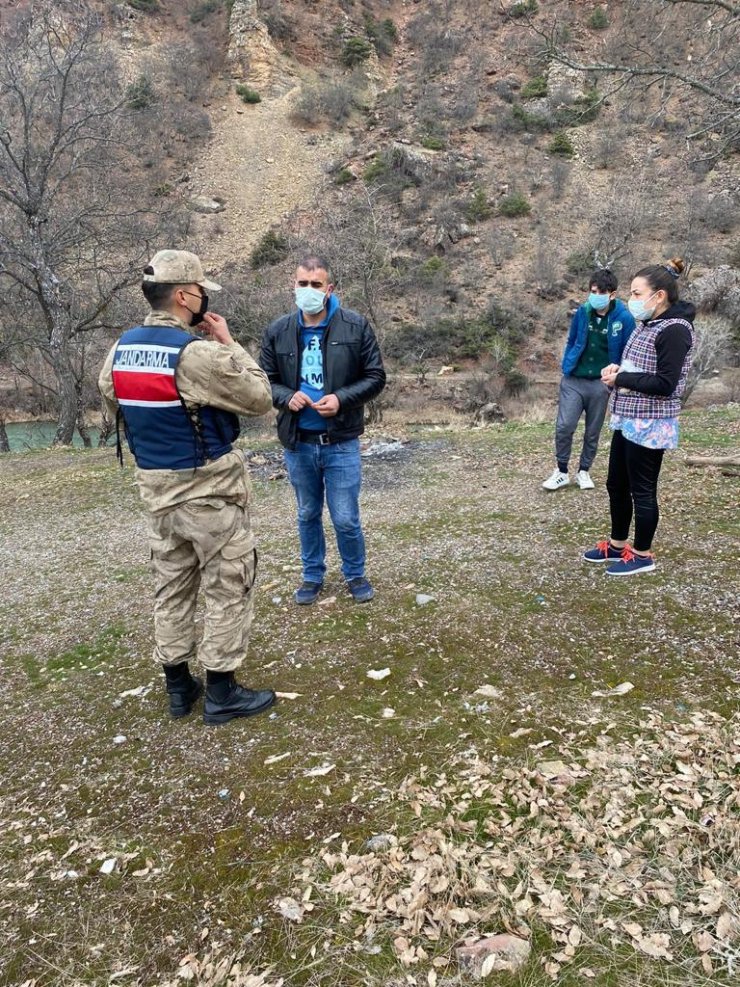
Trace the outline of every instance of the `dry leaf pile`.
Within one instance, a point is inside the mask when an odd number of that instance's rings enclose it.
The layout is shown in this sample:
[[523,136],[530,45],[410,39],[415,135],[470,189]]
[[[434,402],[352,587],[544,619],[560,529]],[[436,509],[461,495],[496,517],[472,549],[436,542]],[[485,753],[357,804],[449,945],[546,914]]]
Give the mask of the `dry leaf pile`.
[[605,732],[589,747],[581,747],[575,734],[567,735],[557,749],[558,759],[511,767],[467,753],[452,769],[433,778],[426,769],[406,781],[396,797],[416,817],[411,832],[377,839],[354,853],[345,842],[338,853],[325,849],[304,860],[292,893],[297,907],[290,920],[300,923],[306,911],[338,907],[340,923],[355,924],[354,936],[367,941],[380,931],[390,932],[399,960],[408,967],[459,943],[504,930],[528,938],[534,926],[547,928],[554,946],[541,961],[552,978],[586,946],[611,952],[626,945],[656,960],[700,963],[706,973],[725,964],[731,974],[740,961],[740,716],[728,721],[709,713],[694,715],[686,724],[672,724],[651,712],[630,741],[616,741]]
[[181,987],[185,984],[191,984],[195,987],[282,987],[284,982],[283,978],[273,978],[269,971],[258,973],[252,973],[247,965],[242,963],[232,955],[219,955],[217,950],[213,950],[211,953],[200,959],[194,954],[188,954],[181,959],[176,978],[160,984],[160,987]]

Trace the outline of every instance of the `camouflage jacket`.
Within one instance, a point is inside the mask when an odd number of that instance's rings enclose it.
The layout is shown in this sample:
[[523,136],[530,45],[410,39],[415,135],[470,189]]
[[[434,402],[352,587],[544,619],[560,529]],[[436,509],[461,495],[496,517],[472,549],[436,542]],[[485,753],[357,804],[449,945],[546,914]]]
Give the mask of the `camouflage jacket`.
[[[227,345],[204,339],[192,343],[184,350],[177,368],[177,385],[182,398],[187,405],[211,406],[242,415],[260,415],[269,412],[272,403],[270,386],[266,376],[249,354],[236,342]],[[194,500],[216,503],[227,502],[247,506],[249,499],[250,486],[241,450],[234,450],[219,459],[192,470],[135,470],[135,477],[142,500],[152,514],[162,514],[181,503]],[[109,352],[99,377],[99,386],[107,414],[114,420],[118,409],[113,386],[111,369],[116,348],[115,343]],[[168,313],[154,311],[144,320],[143,325],[172,326],[189,331],[189,327]]]

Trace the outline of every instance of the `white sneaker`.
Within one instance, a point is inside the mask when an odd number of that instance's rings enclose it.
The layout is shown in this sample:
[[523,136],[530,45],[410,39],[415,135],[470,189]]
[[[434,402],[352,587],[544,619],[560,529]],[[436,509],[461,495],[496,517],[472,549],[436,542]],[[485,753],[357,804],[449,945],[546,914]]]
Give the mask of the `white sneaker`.
[[570,479],[568,473],[561,472],[559,469],[555,469],[551,476],[542,484],[543,488],[550,491],[555,491],[570,484]]
[[594,489],[595,485],[587,471],[583,470],[579,470],[576,476],[576,483],[581,490],[587,490]]

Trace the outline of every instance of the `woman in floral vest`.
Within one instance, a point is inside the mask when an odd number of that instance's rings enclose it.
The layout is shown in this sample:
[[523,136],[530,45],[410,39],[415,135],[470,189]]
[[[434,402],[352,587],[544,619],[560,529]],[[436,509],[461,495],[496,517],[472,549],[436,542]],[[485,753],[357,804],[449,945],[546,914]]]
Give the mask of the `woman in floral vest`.
[[[677,280],[685,267],[680,257],[663,264],[645,267],[633,277],[628,307],[638,323],[624,350],[621,365],[613,364],[602,369],[602,381],[613,390],[610,401],[612,438],[607,481],[611,516],[611,537],[583,554],[586,562],[611,562],[606,571],[610,576],[625,576],[655,570],[655,560],[650,550],[659,519],[657,484],[665,449],[676,449],[678,444],[680,400],[691,364],[694,342],[694,305],[679,300]],[[630,548],[628,535],[634,513],[634,541]]]

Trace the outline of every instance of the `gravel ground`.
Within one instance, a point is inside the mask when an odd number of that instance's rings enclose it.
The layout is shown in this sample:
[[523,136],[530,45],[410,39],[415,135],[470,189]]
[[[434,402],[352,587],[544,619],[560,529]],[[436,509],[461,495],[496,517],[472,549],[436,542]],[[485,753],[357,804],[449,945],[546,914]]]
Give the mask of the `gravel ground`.
[[[293,496],[273,442],[257,442],[251,450],[260,556],[259,602],[245,681],[299,695],[279,702],[272,715],[214,730],[204,727],[197,714],[178,724],[168,721],[159,671],[151,664],[151,602],[144,520],[129,468],[119,471],[112,450],[35,452],[1,458],[0,565],[4,574],[0,619],[0,665],[6,698],[0,744],[4,773],[0,826],[1,919],[6,930],[0,964],[0,982],[8,984],[232,984],[353,984],[429,983],[426,968],[402,969],[391,946],[362,955],[336,915],[320,911],[299,926],[275,913],[271,903],[287,891],[304,854],[345,839],[351,846],[404,823],[390,794],[418,771],[455,765],[466,752],[523,766],[534,744],[557,746],[576,718],[593,724],[594,736],[636,737],[645,710],[678,724],[703,711],[724,721],[737,718],[740,687],[738,588],[738,479],[683,465],[685,452],[725,453],[740,446],[740,409],[730,406],[685,414],[683,450],[667,459],[661,484],[663,517],[656,545],[658,572],[614,583],[578,558],[580,551],[607,532],[604,449],[594,471],[596,491],[546,494],[539,486],[551,469],[552,426],[513,424],[477,430],[400,428],[394,436],[374,434],[365,460],[363,504],[375,601],[357,607],[342,585],[333,548],[327,585],[319,606],[295,609],[290,598],[299,577]],[[723,973],[653,957],[637,976],[627,955],[594,983],[726,983]],[[535,945],[529,971],[502,984],[550,983],[539,962],[552,945]],[[218,965],[239,955],[241,966],[229,981]],[[627,681],[634,687],[623,694],[595,696]],[[375,681],[366,672],[385,668],[391,675]]]

